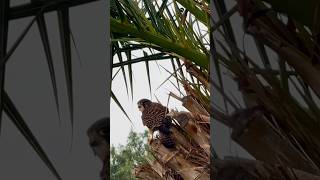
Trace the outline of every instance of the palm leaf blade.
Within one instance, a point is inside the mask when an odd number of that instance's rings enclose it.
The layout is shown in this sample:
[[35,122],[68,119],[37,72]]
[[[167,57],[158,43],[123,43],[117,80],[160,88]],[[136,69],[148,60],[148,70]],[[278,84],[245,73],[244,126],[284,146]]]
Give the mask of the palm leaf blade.
[[57,86],[57,82],[55,76],[55,71],[53,63],[53,60],[51,52],[49,39],[45,21],[43,13],[37,17],[37,22],[40,34],[45,52],[47,60],[47,62],[50,74],[51,81],[53,88],[54,95],[55,101],[56,106],[59,117],[60,120],[60,111],[58,97]]
[[0,61],[1,65],[0,72],[0,134],[1,132],[2,117],[3,103],[3,99],[2,97],[4,84],[5,66],[4,60],[3,58],[5,57],[7,49],[8,25],[9,25],[8,20],[9,4],[9,0],[4,0],[0,2]]
[[17,109],[5,91],[4,93],[3,99],[4,101],[4,110],[9,117],[23,135],[42,160],[58,180],[62,180],[62,179],[44,151],[37,140],[35,136],[34,136]]
[[111,98],[114,100],[121,110],[129,120],[132,124],[132,122],[130,118],[126,112],[121,104],[113,92],[112,90],[111,93]]
[[68,100],[69,104],[71,121],[72,129],[73,129],[74,120],[73,117],[73,93],[72,72],[71,51],[70,31],[69,20],[69,13],[68,9],[65,8],[58,11],[58,16],[60,33],[61,45],[63,55],[63,59],[65,71],[65,75],[67,87],[68,95]]

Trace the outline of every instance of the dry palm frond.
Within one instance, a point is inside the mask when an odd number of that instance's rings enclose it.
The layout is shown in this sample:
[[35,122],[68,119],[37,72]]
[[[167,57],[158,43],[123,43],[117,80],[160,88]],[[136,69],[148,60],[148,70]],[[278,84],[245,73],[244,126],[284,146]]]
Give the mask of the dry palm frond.
[[[209,179],[210,155],[210,146],[209,139],[210,133],[207,128],[210,122],[208,121],[209,117],[199,113],[199,111],[194,112],[180,112],[172,110],[168,115],[175,119],[179,123],[171,127],[172,136],[175,142],[175,149],[168,149],[163,146],[160,139],[154,140],[151,144],[151,150],[156,160],[148,164],[154,169],[161,174],[161,177],[167,176],[176,180],[184,179],[185,180],[201,179],[205,180]],[[189,103],[188,107],[193,110],[196,110],[200,106],[196,103]],[[180,100],[184,103],[185,96]]]

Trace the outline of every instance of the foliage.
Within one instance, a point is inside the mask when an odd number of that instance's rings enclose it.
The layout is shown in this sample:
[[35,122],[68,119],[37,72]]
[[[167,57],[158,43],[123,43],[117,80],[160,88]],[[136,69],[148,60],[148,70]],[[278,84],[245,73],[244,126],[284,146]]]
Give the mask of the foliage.
[[[136,71],[132,68],[132,64],[141,62],[146,64],[146,72],[151,92],[150,76],[153,75],[149,68],[150,61],[165,61],[172,65],[172,70],[161,67],[170,75],[158,88],[165,83],[170,83],[174,85],[179,92],[179,96],[172,93],[169,94],[179,100],[187,95],[196,101],[199,106],[203,107],[206,112],[210,111],[210,105],[209,101],[210,97],[208,82],[209,82],[209,41],[208,28],[209,24],[207,16],[209,12],[208,1],[181,0],[175,1],[167,0],[163,1],[155,0],[148,1],[144,0],[113,0],[111,4],[113,6],[111,14],[111,30],[113,63],[114,77],[122,74],[128,93],[130,88],[133,97],[132,74]],[[152,163],[148,163],[135,169],[139,178],[147,178],[139,173],[152,173],[149,175],[154,175],[152,169],[161,169],[171,173],[180,171],[185,166],[189,166],[185,164],[170,170],[162,165],[155,167]],[[119,105],[121,110],[126,114],[124,109],[113,92],[113,100]],[[184,170],[192,177],[197,174],[193,170]],[[204,166],[209,161],[206,159],[200,162],[200,166]],[[200,154],[192,153],[195,159],[203,157]],[[189,138],[185,134],[180,137],[182,141]],[[208,137],[209,132],[203,131],[204,137]],[[193,146],[183,147],[191,151]],[[155,154],[162,156],[158,151],[152,151]],[[210,125],[206,124],[204,129],[207,130]],[[192,163],[188,160],[182,158],[184,162]],[[192,105],[191,111],[196,110]],[[197,150],[201,151],[201,148],[196,147]],[[165,173],[164,176],[169,175]]]
[[[184,8],[175,1],[163,1],[163,2],[155,0],[150,1],[122,0],[114,0],[114,4],[115,12],[113,16],[110,20],[111,26],[111,32],[117,37],[116,41],[134,41],[143,44],[147,46],[161,51],[170,53],[177,57],[182,57],[190,60],[203,68],[208,69],[209,61],[209,53],[203,44],[203,33],[197,33],[193,28],[197,26],[201,22],[202,25],[207,26],[208,24],[207,16],[205,11],[201,11],[198,4],[193,1],[180,1],[187,7],[193,7],[189,14],[186,10],[184,13]],[[204,3],[203,5],[209,6]]]
[[118,147],[111,146],[110,156],[111,158],[110,162],[111,164],[110,171],[111,169],[111,174],[110,176],[111,180],[132,180],[136,179],[132,174],[132,170],[133,170],[135,166],[142,164],[147,162],[148,159],[151,159],[151,154],[149,153],[149,149],[146,143],[147,135],[147,130],[143,133],[139,133],[131,131],[129,134],[126,145],[122,145]]
[[[208,1],[202,1],[184,0],[174,1],[168,0],[164,1],[154,0],[150,1],[128,0],[111,0],[111,29],[112,47],[113,63],[114,77],[122,73],[128,94],[130,86],[131,90],[131,95],[133,96],[133,84],[132,79],[134,71],[132,64],[141,62],[146,64],[146,71],[151,92],[150,76],[153,74],[149,69],[150,61],[166,61],[172,64],[173,71],[165,69],[171,75],[164,83],[170,81],[172,76],[177,83],[175,85],[180,92],[180,83],[185,80],[193,82],[189,84],[194,88],[198,89],[199,96],[206,96],[209,100],[208,92],[203,93],[203,87],[200,88],[199,81],[195,82],[196,77],[190,73],[186,72],[182,72],[185,68],[184,62],[187,61],[192,64],[204,74],[208,77],[209,69],[209,40],[208,29],[209,23],[207,18],[209,11]],[[112,98],[124,113],[129,118],[121,104],[116,97],[116,93],[112,93]]]
[[[191,3],[196,7],[211,15],[211,34],[210,51],[214,66],[214,80],[211,81],[216,98],[225,100],[220,104],[211,101],[210,113],[217,120],[233,128],[238,119],[230,112],[245,112],[239,115],[245,120],[249,121],[256,111],[250,111],[256,109],[263,112],[261,120],[266,122],[270,130],[281,135],[282,139],[290,145],[292,152],[299,151],[295,156],[300,156],[313,168],[319,170],[320,149],[319,132],[320,127],[319,122],[320,112],[319,101],[320,93],[319,66],[319,3],[314,0],[309,0],[304,3],[294,0],[289,5],[287,1],[263,0],[238,0],[236,5],[230,8],[226,6],[227,1],[213,0],[215,14],[211,13],[204,7],[200,7],[197,1],[205,5],[205,1],[179,0],[173,2],[173,6],[179,3],[198,20],[209,28],[208,22],[200,15],[186,4]],[[208,50],[204,50],[204,41],[199,41],[201,36],[194,36],[194,26],[188,26],[181,12],[177,11],[181,6],[171,11],[169,1],[155,1],[115,0],[116,9],[115,14],[111,20],[111,31],[115,37],[112,42],[119,42],[118,50],[128,48],[127,45],[133,42],[143,47],[152,48],[171,55],[180,60],[188,59],[207,76],[209,61],[202,61],[206,58],[197,58],[204,54],[209,60]],[[245,42],[238,40],[239,33],[243,35],[250,34],[255,47],[250,48],[250,52],[255,51],[260,57],[255,56],[245,51]],[[257,152],[252,143],[248,142],[247,151],[252,154],[260,154],[260,160],[268,161],[266,148],[262,148]],[[243,18],[243,30],[234,28],[236,24],[232,20],[238,11]],[[192,82],[184,83],[184,77],[182,73],[178,78],[185,86],[192,85],[195,91],[198,83]],[[283,161],[277,159],[277,163],[287,166],[293,166],[285,160],[289,158],[288,154],[283,153]],[[227,80],[239,88],[230,91],[225,88]],[[269,133],[263,138],[276,148],[274,140],[270,141]],[[135,62],[121,62],[116,65],[123,67]],[[203,92],[198,90],[197,93],[199,101]],[[145,55],[145,62],[149,61]],[[188,51],[191,47],[194,51]],[[307,165],[305,169],[311,169]],[[192,90],[191,94],[196,94]]]

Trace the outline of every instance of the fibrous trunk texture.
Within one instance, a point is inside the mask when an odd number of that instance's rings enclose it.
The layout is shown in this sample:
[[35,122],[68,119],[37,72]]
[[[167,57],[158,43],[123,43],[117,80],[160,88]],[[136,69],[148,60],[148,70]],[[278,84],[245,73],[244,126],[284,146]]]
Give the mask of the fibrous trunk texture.
[[136,178],[147,180],[151,177],[156,177],[160,180],[162,179],[179,180],[209,180],[210,178],[210,124],[210,120],[208,112],[190,96],[182,98],[183,105],[191,112],[186,112],[184,111],[180,112],[172,110],[168,115],[177,121],[171,129],[172,135],[175,142],[175,148],[169,149],[162,145],[159,139],[155,139],[150,145],[151,151],[155,159],[153,162],[139,166],[134,169],[134,174]]
[[280,165],[272,165],[259,161],[251,160],[236,158],[229,158],[231,159],[220,160],[216,160],[214,165],[217,173],[213,173],[214,175],[213,179],[222,180],[287,180],[291,179],[298,180],[320,180],[320,176],[317,176],[307,172],[295,169]]

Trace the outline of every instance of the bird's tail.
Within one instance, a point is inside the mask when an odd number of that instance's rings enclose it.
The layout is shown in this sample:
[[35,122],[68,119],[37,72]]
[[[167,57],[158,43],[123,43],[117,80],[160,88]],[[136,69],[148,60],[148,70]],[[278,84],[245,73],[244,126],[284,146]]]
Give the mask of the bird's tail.
[[163,145],[167,148],[173,148],[175,147],[175,143],[173,137],[172,138],[171,134],[165,134],[160,132],[160,140]]

